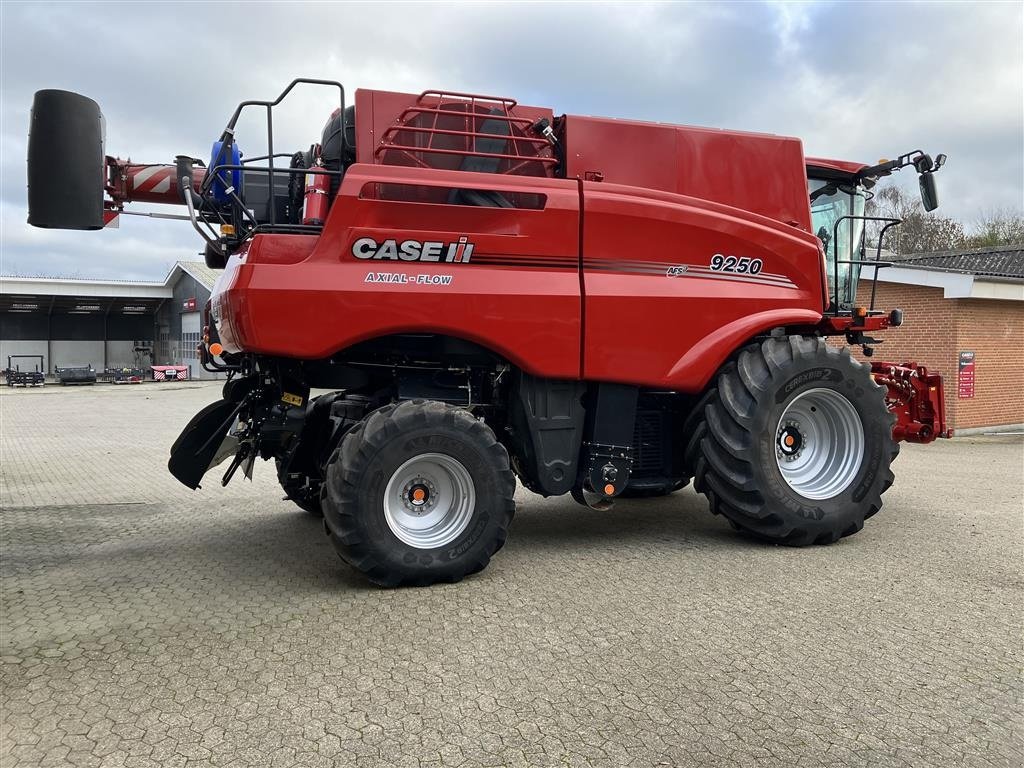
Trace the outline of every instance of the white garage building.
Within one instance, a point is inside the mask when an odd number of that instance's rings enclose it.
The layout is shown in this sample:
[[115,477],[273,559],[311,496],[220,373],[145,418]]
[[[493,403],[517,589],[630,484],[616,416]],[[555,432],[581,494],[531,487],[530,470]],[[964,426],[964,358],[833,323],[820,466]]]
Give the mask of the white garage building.
[[123,367],[146,368],[150,365],[190,365],[192,378],[213,377],[201,368],[194,352],[202,332],[202,312],[219,273],[200,262],[177,262],[163,282],[93,280],[0,276],[0,368],[7,368],[9,355],[13,366],[33,371],[41,356],[43,372],[52,375],[55,368],[91,365],[97,372]]

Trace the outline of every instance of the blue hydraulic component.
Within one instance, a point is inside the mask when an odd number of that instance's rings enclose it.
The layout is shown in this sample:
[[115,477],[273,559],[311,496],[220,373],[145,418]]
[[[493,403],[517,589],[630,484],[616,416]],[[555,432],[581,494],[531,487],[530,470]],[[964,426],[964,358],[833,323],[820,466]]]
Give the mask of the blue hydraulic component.
[[[214,200],[219,203],[229,202],[230,198],[227,192],[228,187],[233,187],[236,194],[242,197],[242,170],[224,170],[218,171],[210,188]],[[233,142],[227,147],[223,141],[214,141],[212,148],[210,167],[211,173],[216,166],[228,165],[241,166],[241,153],[237,144]]]

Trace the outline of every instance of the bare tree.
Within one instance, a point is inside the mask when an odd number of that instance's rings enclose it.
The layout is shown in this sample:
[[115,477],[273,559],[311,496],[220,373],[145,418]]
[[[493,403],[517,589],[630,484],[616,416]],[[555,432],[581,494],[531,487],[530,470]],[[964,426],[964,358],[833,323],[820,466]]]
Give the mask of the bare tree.
[[973,231],[967,240],[968,247],[986,247],[1012,245],[1024,245],[1024,213],[1007,208],[998,208],[983,211],[975,220],[972,227]]
[[[883,246],[898,254],[905,254],[962,249],[966,247],[967,239],[963,225],[955,219],[926,213],[919,199],[898,186],[890,184],[876,190],[874,197],[867,203],[866,214],[901,219],[903,224],[889,230]],[[868,228],[868,241],[876,241],[882,225],[874,223]]]

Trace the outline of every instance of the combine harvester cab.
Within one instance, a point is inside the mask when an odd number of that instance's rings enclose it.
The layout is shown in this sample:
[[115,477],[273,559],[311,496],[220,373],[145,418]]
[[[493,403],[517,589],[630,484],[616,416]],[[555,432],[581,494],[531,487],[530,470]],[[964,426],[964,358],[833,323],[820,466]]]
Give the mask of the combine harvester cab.
[[[91,230],[115,224],[130,202],[174,203],[204,241],[207,264],[223,271],[209,303],[200,359],[228,377],[222,397],[194,417],[171,448],[170,471],[192,489],[214,465],[227,461],[222,483],[272,458],[285,495],[323,521],[341,557],[381,585],[451,582],[482,569],[504,541],[513,514],[515,478],[539,495],[571,494],[582,504],[604,511],[619,497],[668,495],[691,482],[737,528],[769,541],[792,545],[829,543],[856,532],[880,507],[900,440],[924,443],[947,436],[941,377],[912,362],[858,362],[849,347],[871,354],[879,333],[902,323],[902,311],[856,300],[860,273],[877,280],[881,250],[865,251],[863,199],[878,179],[908,165],[918,171],[926,209],[937,205],[934,176],[946,159],[915,151],[876,165],[806,158],[798,138],[567,115],[501,98],[430,90],[418,95],[362,90],[349,105],[340,82],[296,79],[273,101],[242,101],[204,161],[184,154],[164,165],[133,163],[105,155],[103,119],[96,102],[64,91],[37,93],[29,144],[29,221],[36,226]],[[338,104],[309,148],[274,148],[274,114],[297,86],[317,86],[338,94]],[[266,113],[266,154],[247,158],[235,130],[245,109]],[[875,219],[883,233],[899,221]]]

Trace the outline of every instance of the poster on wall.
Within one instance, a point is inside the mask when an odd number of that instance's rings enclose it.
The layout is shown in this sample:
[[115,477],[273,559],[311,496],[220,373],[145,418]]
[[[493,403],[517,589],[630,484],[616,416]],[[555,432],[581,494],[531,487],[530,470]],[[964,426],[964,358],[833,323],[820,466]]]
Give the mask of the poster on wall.
[[959,357],[958,380],[958,399],[973,399],[975,390],[975,353],[972,351],[961,351]]

